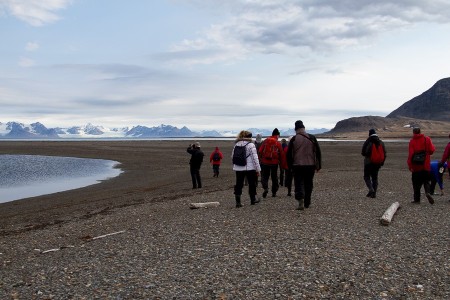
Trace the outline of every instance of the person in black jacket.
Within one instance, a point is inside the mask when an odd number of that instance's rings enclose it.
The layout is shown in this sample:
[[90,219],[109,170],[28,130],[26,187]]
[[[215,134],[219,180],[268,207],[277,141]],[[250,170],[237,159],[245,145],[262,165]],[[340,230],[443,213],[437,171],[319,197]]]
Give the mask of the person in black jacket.
[[200,168],[203,161],[204,153],[200,150],[201,147],[199,142],[195,142],[194,144],[189,145],[188,149],[187,147],[187,152],[191,154],[190,165],[190,171],[192,179],[193,189],[200,188],[202,187],[200,172]]
[[[378,187],[378,173],[386,158],[386,151],[384,143],[381,140],[376,133],[375,129],[369,129],[369,136],[363,145],[361,153],[364,158],[364,176],[363,176],[365,183],[369,190],[368,194],[365,197],[376,198],[376,195]],[[372,146],[374,143],[377,148],[381,145],[384,154],[384,158],[382,162],[376,163],[372,161]]]

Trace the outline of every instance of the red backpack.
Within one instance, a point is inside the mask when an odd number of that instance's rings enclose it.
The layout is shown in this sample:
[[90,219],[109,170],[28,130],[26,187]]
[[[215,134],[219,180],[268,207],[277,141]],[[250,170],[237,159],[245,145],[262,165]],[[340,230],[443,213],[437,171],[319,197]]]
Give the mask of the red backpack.
[[383,147],[381,144],[377,146],[374,142],[372,145],[370,160],[372,164],[375,164],[380,165],[384,162],[385,158],[385,155]]
[[267,138],[264,142],[262,146],[261,153],[261,158],[263,158],[267,160],[278,159],[279,154],[279,150],[277,146],[277,142],[275,139],[271,138]]

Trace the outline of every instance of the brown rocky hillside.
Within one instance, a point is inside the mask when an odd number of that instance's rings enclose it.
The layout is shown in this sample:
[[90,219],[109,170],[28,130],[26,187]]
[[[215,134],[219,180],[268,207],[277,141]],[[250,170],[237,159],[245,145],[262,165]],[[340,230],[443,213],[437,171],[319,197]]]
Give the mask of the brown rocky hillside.
[[408,138],[412,136],[412,127],[420,127],[425,134],[434,137],[447,137],[450,133],[450,122],[417,119],[400,117],[398,118],[389,118],[378,116],[365,116],[361,117],[355,117],[339,121],[331,131],[318,135],[322,138],[367,138],[369,129],[374,128],[381,137],[386,138]]
[[340,121],[336,125],[332,130],[320,135],[322,137],[345,138],[357,138],[366,137],[369,129],[374,128],[382,137],[402,138],[411,136],[411,127],[421,127],[424,133],[431,136],[440,137],[448,137],[450,130],[450,78],[444,78],[435,83],[431,88],[420,95],[408,101],[392,112],[387,117],[377,116],[370,116],[354,117]]

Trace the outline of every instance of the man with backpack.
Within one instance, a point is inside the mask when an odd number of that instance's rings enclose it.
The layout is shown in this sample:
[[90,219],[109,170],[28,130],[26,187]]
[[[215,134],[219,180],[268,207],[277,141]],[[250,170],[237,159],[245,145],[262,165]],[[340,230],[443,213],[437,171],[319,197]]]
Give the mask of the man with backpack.
[[310,207],[313,188],[313,181],[315,173],[321,169],[321,150],[315,136],[311,134],[306,133],[305,127],[302,121],[300,120],[295,122],[295,127],[296,135],[291,138],[288,146],[287,155],[289,170],[293,173],[295,192],[295,198],[299,203],[298,210],[303,210]]
[[194,144],[189,145],[188,149],[187,147],[187,151],[190,155],[191,153],[190,166],[190,171],[192,180],[193,188],[194,189],[198,188],[202,188],[202,185],[200,173],[200,168],[203,161],[204,153],[200,150],[201,147],[199,142],[195,142]]
[[214,173],[213,177],[218,177],[219,175],[219,170],[221,163],[222,158],[223,160],[223,155],[219,148],[220,147],[216,147],[214,151],[211,153],[210,158],[210,162],[212,165],[213,169],[213,173]]
[[279,164],[282,169],[287,169],[286,157],[281,144],[278,140],[280,134],[279,130],[275,128],[272,133],[272,135],[264,140],[261,145],[258,152],[260,160],[261,166],[261,183],[264,190],[262,197],[266,199],[268,192],[268,182],[270,177],[272,181],[272,197],[275,197],[279,187],[277,170],[278,171]]
[[378,190],[378,174],[380,169],[384,164],[386,157],[386,152],[384,143],[381,140],[376,133],[375,129],[369,129],[369,136],[363,145],[361,153],[364,158],[364,175],[363,177],[366,185],[369,191],[365,197],[376,198],[377,188]]

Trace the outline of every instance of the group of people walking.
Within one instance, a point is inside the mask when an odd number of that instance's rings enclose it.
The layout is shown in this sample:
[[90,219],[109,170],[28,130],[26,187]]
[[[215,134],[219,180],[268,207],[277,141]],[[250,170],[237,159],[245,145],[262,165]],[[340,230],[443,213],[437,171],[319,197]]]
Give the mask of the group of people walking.
[[[294,181],[294,195],[298,203],[297,210],[303,210],[310,207],[313,189],[314,174],[322,169],[322,158],[320,146],[315,136],[306,132],[303,122],[299,120],[294,123],[296,134],[288,140],[283,139],[279,142],[280,133],[278,129],[274,129],[271,136],[262,141],[262,137],[259,133],[253,142],[251,132],[243,130],[238,134],[232,152],[233,170],[236,176],[234,192],[237,209],[243,206],[241,201],[244,185],[248,185],[248,191],[251,206],[259,203],[261,199],[257,197],[257,186],[260,179],[263,190],[262,197],[266,198],[269,193],[269,182],[272,197],[276,197],[280,186],[285,185],[291,197],[292,181]],[[433,194],[437,183],[443,196],[443,185],[442,178],[450,158],[450,141],[448,144],[441,159],[431,162],[430,156],[436,151],[431,138],[422,134],[420,128],[416,127],[413,131],[413,136],[409,143],[409,150],[407,163],[412,175],[412,182],[414,194],[413,203],[420,203],[421,191],[423,185],[428,203],[434,204]],[[368,190],[367,197],[376,198],[379,184],[378,175],[380,168],[384,165],[387,155],[385,144],[379,137],[374,129],[369,129],[369,136],[362,146],[361,154],[364,158],[364,173],[363,178]],[[193,188],[202,188],[200,168],[204,155],[198,142],[197,142],[188,146],[187,152],[191,154],[190,166]],[[218,177],[221,162],[224,156],[217,146],[210,156],[210,162],[213,168],[213,177]],[[280,169],[280,177],[277,176]]]
[[[295,198],[299,204],[297,209],[302,210],[309,207],[311,203],[311,197],[313,189],[313,182],[314,174],[321,169],[321,152],[320,147],[315,136],[307,133],[302,121],[298,120],[295,124],[296,135],[292,137],[284,148],[278,140],[281,132],[276,128],[273,130],[272,135],[261,142],[258,135],[254,144],[252,141],[252,133],[244,130],[239,133],[234,147],[232,152],[233,168],[236,174],[236,182],[234,188],[234,192],[237,208],[242,207],[241,199],[244,182],[244,178],[248,179],[250,202],[251,206],[257,203],[261,200],[256,198],[257,193],[256,188],[258,177],[261,176],[261,183],[263,190],[262,197],[266,198],[269,192],[269,179],[271,183],[270,189],[272,196],[276,198],[279,187],[278,169],[281,168],[283,174],[286,178],[285,184],[288,188],[288,196],[291,192],[291,183],[293,178],[295,187]],[[241,162],[238,158],[242,152],[245,152],[245,161]],[[245,151],[241,151],[243,146]]]
[[[443,175],[447,167],[447,161],[450,157],[450,141],[447,145],[441,160],[435,160],[431,163],[431,156],[436,150],[430,137],[424,135],[419,127],[413,127],[413,136],[409,142],[407,163],[408,167],[411,172],[411,178],[413,189],[413,198],[412,203],[420,204],[421,198],[421,190],[423,185],[425,196],[430,204],[434,204],[434,200],[433,196],[436,184],[439,184],[441,195],[444,195],[443,186]],[[361,153],[364,157],[364,180],[369,191],[366,197],[376,198],[378,183],[378,172],[383,165],[386,159],[386,148],[374,129],[370,129],[368,138],[363,145]]]

